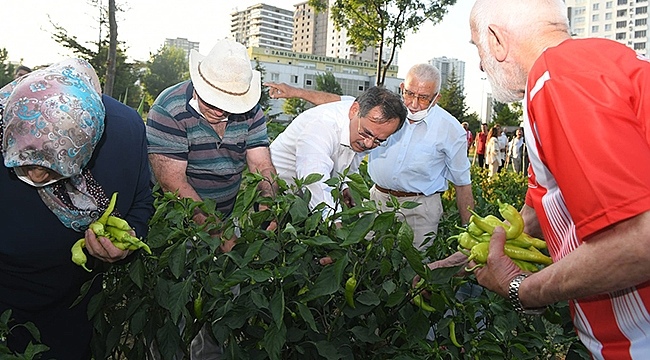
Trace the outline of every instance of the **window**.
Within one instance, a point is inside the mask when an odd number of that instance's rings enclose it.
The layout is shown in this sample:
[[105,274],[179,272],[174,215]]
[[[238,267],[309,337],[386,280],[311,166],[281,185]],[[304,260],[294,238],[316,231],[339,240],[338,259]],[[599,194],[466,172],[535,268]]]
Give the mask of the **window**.
[[634,36],[634,38],[642,38],[646,37],[646,30],[641,30],[643,31],[635,31]]
[[618,21],[616,24],[616,28],[618,29],[625,28],[627,24],[627,22],[625,21]]
[[279,73],[270,73],[270,78],[272,82],[278,82],[279,80]]
[[635,21],[635,25],[638,26],[646,25],[647,23],[647,18],[642,18],[644,19],[636,19]]
[[646,43],[635,43],[634,46],[634,50],[642,50],[646,49]]
[[606,4],[606,9],[611,9],[612,7],[612,1],[607,1]]
[[606,24],[604,30],[605,31],[611,31],[611,24]]
[[592,5],[592,10],[597,11],[595,10],[599,10],[599,3],[595,3],[593,4]]
[[598,33],[599,31],[599,26],[597,25],[593,26],[592,25],[591,32],[594,33]]
[[624,33],[617,33],[616,36],[616,40],[622,40],[626,39],[626,33],[622,32]]
[[618,0],[618,5],[623,5],[628,3],[628,1],[626,0]]
[[298,76],[296,75],[291,75],[291,81],[293,84],[297,84],[298,82]]
[[596,22],[599,21],[599,14],[596,14],[592,15],[592,22]]
[[311,86],[312,85],[312,81],[311,79],[307,79],[306,78],[305,83],[307,86]]
[[359,91],[364,91],[365,90],[363,85],[359,85],[358,88]]
[[617,17],[619,17],[626,16],[627,12],[627,10],[618,10],[617,13]]
[[643,6],[645,7],[640,7],[636,8],[636,9],[635,13],[638,14],[646,14],[647,12],[647,6]]
[[605,16],[605,20],[611,20],[612,18],[612,13],[610,12],[611,13],[606,13]]

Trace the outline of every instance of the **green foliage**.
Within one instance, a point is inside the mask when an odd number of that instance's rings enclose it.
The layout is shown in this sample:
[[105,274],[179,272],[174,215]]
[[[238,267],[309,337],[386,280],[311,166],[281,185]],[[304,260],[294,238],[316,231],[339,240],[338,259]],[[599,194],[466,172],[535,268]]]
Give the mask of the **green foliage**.
[[282,109],[284,113],[293,117],[294,118],[301,113],[306,110],[308,104],[305,100],[298,98],[289,98],[284,101],[282,105]]
[[511,103],[513,104],[502,103],[495,101],[493,104],[493,115],[492,120],[494,124],[498,124],[504,126],[520,126],[522,119],[523,114],[523,110],[521,102]]
[[4,48],[0,48],[0,87],[2,87],[10,82],[14,79],[15,66],[8,61],[8,51]]
[[447,83],[441,86],[440,97],[438,104],[440,106],[461,122],[465,121],[466,114],[469,108],[465,102],[466,97],[464,93],[464,88],[456,74],[453,70],[447,80]]
[[189,67],[185,52],[181,48],[167,46],[163,46],[156,54],[152,55],[149,61],[142,77],[142,84],[151,99],[155,99],[162,91],[168,87],[183,81],[189,79]]
[[[43,353],[50,349],[46,345],[40,344],[40,333],[33,323],[29,322],[24,324],[16,324],[11,317],[13,312],[10,310],[5,310],[0,316],[0,358],[4,360],[27,360],[40,359]],[[23,354],[12,352],[6,345],[6,340],[9,335],[19,327],[21,327],[28,331],[36,342],[36,343],[29,342]]]
[[[344,174],[327,182],[338,200],[345,182],[357,204],[326,221],[322,220],[323,203],[311,212],[308,207],[310,192],[302,194],[296,189],[320,179],[322,175],[312,174],[290,189],[282,180],[277,180],[280,190],[274,198],[260,197],[257,185],[264,180],[259,174],[247,174],[230,219],[221,219],[214,211],[214,203],[179,199],[173,194],[156,192],[156,211],[151,221],[147,242],[154,252],[152,257],[139,252],[129,265],[113,265],[104,278],[105,291],[93,298],[88,310],[96,331],[93,347],[95,358],[144,359],[151,344],[155,342],[166,360],[178,351],[186,354],[191,340],[205,324],[224,347],[226,359],[446,359],[469,358],[492,359],[553,359],[567,355],[588,359],[587,354],[574,335],[566,303],[551,306],[543,317],[519,317],[505,299],[485,290],[467,298],[458,297],[476,279],[453,276],[460,268],[430,270],[423,266],[424,256],[439,258],[455,252],[456,244],[446,238],[457,233],[458,217],[452,188],[443,195],[444,213],[437,239],[425,255],[412,247],[412,230],[396,218],[401,204],[394,198],[394,211],[380,212],[368,198],[368,184],[365,164],[359,174]],[[506,172],[502,178],[489,179],[484,171],[477,168],[472,172],[478,212],[494,214],[497,199],[521,206],[526,184],[521,176]],[[228,253],[219,252],[220,239],[209,235],[219,233],[228,238],[238,230],[238,244]],[[425,311],[412,303],[411,299],[425,288],[430,296],[427,301],[436,311]],[[345,299],[345,284],[352,275],[357,280],[352,307]],[[211,215],[205,225],[198,225],[191,219],[196,207]],[[412,280],[416,274],[426,279],[420,288],[412,288]],[[449,337],[453,327],[461,348],[454,346]],[[322,266],[317,262],[325,256],[333,258],[333,264]],[[274,231],[267,230],[266,225],[271,220],[278,225]],[[427,339],[427,334],[433,327],[436,336]],[[418,206],[414,203],[403,203],[404,208]],[[262,211],[252,211],[258,204],[264,207]],[[336,218],[342,222],[340,229],[333,222]]]
[[325,72],[316,76],[316,90],[323,91],[329,93],[340,95],[343,95],[343,91],[341,86],[334,76],[331,72]]
[[[360,51],[370,48],[379,50],[381,54],[386,46],[391,53],[386,62],[382,56],[377,59],[377,85],[383,85],[386,71],[394,59],[395,50],[401,47],[405,40],[407,33],[416,32],[422,24],[431,21],[434,25],[440,22],[447,11],[447,7],[455,4],[457,0],[337,0],[332,3],[330,10],[330,17],[338,29],[346,29],[349,39],[347,43]],[[309,4],[320,11],[327,9],[328,2],[324,0],[309,0]]]

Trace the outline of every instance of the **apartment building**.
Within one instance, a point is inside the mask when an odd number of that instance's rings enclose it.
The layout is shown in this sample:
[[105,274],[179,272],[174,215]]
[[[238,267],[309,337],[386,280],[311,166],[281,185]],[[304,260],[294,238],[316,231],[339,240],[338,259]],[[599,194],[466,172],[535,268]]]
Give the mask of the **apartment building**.
[[434,58],[428,61],[428,63],[436,67],[440,70],[441,76],[441,87],[446,87],[447,81],[451,76],[452,72],[454,73],[460,84],[464,87],[465,71],[465,62],[461,60],[454,58],[448,58],[443,56]]
[[293,11],[261,3],[249,7],[242,11],[236,11],[231,14],[231,35],[234,40],[248,47],[265,47],[277,49],[288,50],[292,50],[293,22]]
[[615,40],[633,49],[640,55],[648,56],[650,45],[648,34],[648,0],[566,0],[572,35],[579,38],[588,37],[599,37]]

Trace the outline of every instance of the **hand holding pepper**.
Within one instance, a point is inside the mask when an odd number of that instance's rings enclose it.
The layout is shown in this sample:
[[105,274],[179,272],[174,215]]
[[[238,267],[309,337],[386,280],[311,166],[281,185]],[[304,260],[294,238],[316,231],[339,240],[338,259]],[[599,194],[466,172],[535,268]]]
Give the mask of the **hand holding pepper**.
[[85,233],[85,246],[89,254],[105,262],[113,263],[121,260],[127,257],[132,252],[129,250],[122,250],[116,247],[110,239],[103,236],[96,236],[93,230],[87,229]]
[[[508,287],[512,279],[523,272],[505,253],[504,250],[506,239],[506,234],[504,228],[498,227],[494,229],[493,235],[489,244],[489,250],[486,265],[475,269],[474,273],[479,284],[493,291],[506,298],[508,297]],[[470,266],[477,265],[470,263]]]

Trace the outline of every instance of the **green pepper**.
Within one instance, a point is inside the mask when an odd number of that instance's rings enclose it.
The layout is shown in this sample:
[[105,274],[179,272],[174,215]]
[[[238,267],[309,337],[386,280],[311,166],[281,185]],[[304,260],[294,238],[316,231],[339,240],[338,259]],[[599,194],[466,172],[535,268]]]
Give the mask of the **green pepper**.
[[450,337],[450,339],[453,345],[459,348],[463,347],[462,346],[457,340],[455,330],[455,322],[452,320],[449,325]]
[[481,242],[471,248],[470,253],[470,257],[468,258],[468,262],[473,260],[475,262],[479,264],[485,264],[487,261],[489,247],[490,243],[488,242]]
[[351,308],[355,308],[356,307],[354,299],[354,292],[356,288],[357,284],[357,280],[353,274],[346,282],[345,287],[345,299],[347,303]]
[[106,225],[107,219],[108,221],[108,216],[113,212],[116,204],[117,192],[114,192],[111,197],[108,207],[97,221],[98,222],[103,225]]
[[529,235],[524,232],[522,232],[522,234],[514,240],[524,241],[538,249],[543,249],[547,248],[547,245],[545,241],[534,237]]
[[527,261],[515,259],[511,259],[521,270],[531,272],[535,272],[539,271],[539,268],[534,264]]
[[72,258],[72,262],[84,268],[86,271],[91,272],[91,270],[86,267],[87,257],[82,249],[85,245],[85,238],[81,238],[73,245],[71,249]]
[[412,299],[413,303],[421,309],[428,312],[433,312],[436,310],[432,306],[427,303],[421,294],[416,294]]
[[485,232],[481,229],[475,224],[471,222],[469,222],[467,226],[467,232],[474,236],[480,236]]
[[457,240],[458,240],[458,244],[465,249],[470,250],[476,245],[480,242],[479,241],[475,239],[472,235],[467,232],[466,232],[459,234]]
[[497,199],[497,202],[499,206],[499,212],[504,219],[509,223],[509,227],[506,231],[506,239],[514,239],[521,235],[523,231],[524,226],[524,222],[522,217],[518,210],[513,206],[507,203],[503,203]]
[[488,242],[492,239],[491,238],[492,235],[488,233],[483,233],[479,236],[473,236],[473,238],[479,242]]
[[551,265],[553,262],[551,258],[545,255],[540,252],[534,252],[527,249],[517,247],[509,244],[505,244],[504,249],[504,253],[512,259],[524,260],[535,263],[546,265]]
[[472,210],[470,209],[468,210],[473,214],[470,218],[470,222],[473,223],[484,232],[489,234],[493,233],[495,227],[500,226],[507,230],[507,225],[502,221],[493,215],[489,215],[485,217],[482,217]]
[[198,320],[202,319],[203,299],[200,291],[198,295],[195,299],[193,303],[194,314]]

